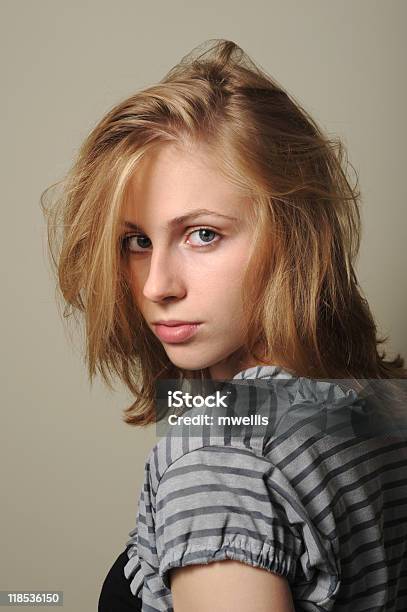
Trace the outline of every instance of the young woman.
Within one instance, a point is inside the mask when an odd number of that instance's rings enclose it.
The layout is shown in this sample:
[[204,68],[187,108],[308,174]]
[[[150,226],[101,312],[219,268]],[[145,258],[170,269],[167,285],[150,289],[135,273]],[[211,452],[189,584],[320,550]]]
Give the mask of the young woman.
[[336,415],[359,405],[357,391],[322,379],[346,379],[357,387],[357,379],[405,379],[407,375],[401,356],[389,361],[379,351],[375,322],[358,284],[353,266],[360,242],[359,192],[349,184],[341,141],[327,138],[303,108],[231,41],[218,40],[186,57],[157,84],[139,92],[113,108],[89,134],[55,204],[48,210],[50,245],[67,314],[83,312],[86,332],[86,354],[91,380],[98,370],[109,385],[115,375],[125,382],[136,400],[125,412],[125,423],[142,427],[158,420],[154,398],[156,381],[168,379],[249,381],[255,385],[276,383],[273,407],[281,412],[299,409],[303,419],[288,419],[284,428],[265,427],[257,437],[243,430],[218,436],[203,428],[201,437],[162,437],[147,458],[136,529],[106,578],[99,602],[99,611],[141,610],[285,612],[295,610],[405,610],[407,605],[407,512],[403,490],[407,475],[407,450],[404,436],[344,437],[316,434],[308,415]]

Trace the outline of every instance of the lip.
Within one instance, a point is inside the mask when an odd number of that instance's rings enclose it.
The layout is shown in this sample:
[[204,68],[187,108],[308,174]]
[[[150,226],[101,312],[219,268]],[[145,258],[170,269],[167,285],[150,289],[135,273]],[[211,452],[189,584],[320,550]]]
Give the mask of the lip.
[[191,322],[178,322],[172,320],[164,323],[156,322],[153,324],[158,337],[165,342],[172,343],[179,343],[187,340],[194,336],[200,324],[199,322],[189,323]]
[[192,325],[201,323],[199,321],[195,321],[175,320],[158,320],[153,322],[154,325],[158,324],[161,325],[171,326],[188,325]]

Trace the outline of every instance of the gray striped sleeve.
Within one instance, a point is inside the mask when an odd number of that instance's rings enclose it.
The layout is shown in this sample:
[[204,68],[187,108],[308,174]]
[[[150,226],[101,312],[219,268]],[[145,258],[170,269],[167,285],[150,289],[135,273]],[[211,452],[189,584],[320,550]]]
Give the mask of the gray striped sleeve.
[[304,552],[303,543],[298,526],[290,522],[286,512],[287,500],[282,492],[268,486],[268,475],[271,465],[264,458],[256,456],[251,450],[232,447],[207,446],[190,451],[179,458],[169,466],[160,480],[156,497],[155,535],[160,575],[166,587],[170,589],[169,572],[172,568],[195,564],[203,564],[226,559],[238,560],[252,566],[263,568],[287,577],[289,581],[294,581],[299,560]]

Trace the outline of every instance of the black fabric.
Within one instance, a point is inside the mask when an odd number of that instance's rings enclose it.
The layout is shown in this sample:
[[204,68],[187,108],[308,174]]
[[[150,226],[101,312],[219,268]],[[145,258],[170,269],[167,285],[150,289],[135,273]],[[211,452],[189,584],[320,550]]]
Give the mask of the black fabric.
[[120,612],[141,611],[141,599],[132,594],[130,588],[130,581],[126,579],[124,572],[124,568],[128,560],[127,547],[118,557],[109,571],[104,581],[100,595],[98,605],[98,612]]

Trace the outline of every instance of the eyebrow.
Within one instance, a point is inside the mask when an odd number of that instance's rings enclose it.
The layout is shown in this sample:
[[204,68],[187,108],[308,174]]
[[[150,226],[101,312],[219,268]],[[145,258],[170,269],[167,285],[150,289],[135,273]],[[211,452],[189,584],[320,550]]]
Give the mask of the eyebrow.
[[[196,209],[184,215],[178,216],[169,221],[166,225],[167,228],[173,228],[183,224],[187,221],[195,218],[202,215],[206,215],[220,217],[227,220],[231,220],[237,222],[238,218],[226,215],[212,211],[208,209]],[[127,220],[124,222],[124,226],[138,231],[143,231],[140,226]]]

